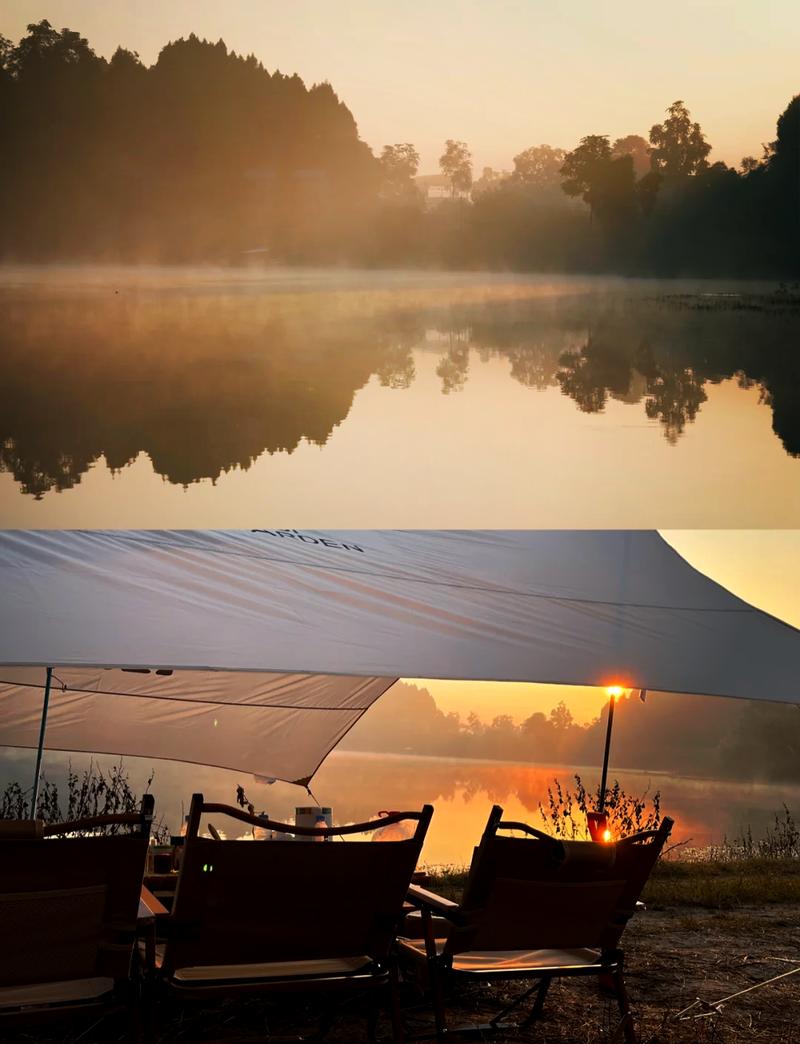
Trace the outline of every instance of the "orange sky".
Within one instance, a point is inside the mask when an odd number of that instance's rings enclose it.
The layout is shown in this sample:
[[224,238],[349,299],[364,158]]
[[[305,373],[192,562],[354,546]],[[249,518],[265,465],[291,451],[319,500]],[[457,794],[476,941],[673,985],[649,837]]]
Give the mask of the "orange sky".
[[[800,628],[800,603],[796,594],[800,588],[800,530],[684,530],[663,532],[664,536],[690,563],[739,596],[795,626]],[[432,694],[440,708],[446,712],[459,711],[464,718],[473,709],[482,719],[491,720],[495,715],[508,714],[519,720],[538,710],[549,712],[562,698],[580,723],[595,717],[606,697],[603,689],[511,683],[473,683],[426,680],[421,682]]]
[[405,0],[291,0],[171,0],[167,3],[142,0],[6,0],[0,7],[0,32],[16,41],[31,21],[43,19],[81,31],[99,53],[109,56],[119,43],[135,50],[150,64],[166,41],[191,33],[224,41],[237,52],[254,52],[268,68],[299,73],[308,83],[328,79],[355,115],[363,138],[376,150],[388,142],[413,141],[423,156],[423,171],[434,171],[444,138],[459,137],[471,145],[477,167],[509,168],[514,153],[539,142],[571,148],[584,133],[645,134],[672,100],[683,98],[705,129],[716,157],[736,165],[744,154],[760,155],[760,143],[774,138],[775,119],[799,88],[800,23],[795,0],[676,0],[668,5],[618,0],[614,3],[580,0],[561,5],[543,0]]

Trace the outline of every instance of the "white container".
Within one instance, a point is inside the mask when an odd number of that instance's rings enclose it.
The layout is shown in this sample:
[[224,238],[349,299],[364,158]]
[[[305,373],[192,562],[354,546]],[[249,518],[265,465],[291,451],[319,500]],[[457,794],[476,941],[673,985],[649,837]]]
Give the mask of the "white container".
[[[311,828],[326,826],[330,829],[333,825],[332,816],[332,811],[331,807],[304,806],[295,808],[295,826]],[[331,837],[323,838],[316,838],[309,836],[295,835],[295,839],[299,841],[330,841]]]

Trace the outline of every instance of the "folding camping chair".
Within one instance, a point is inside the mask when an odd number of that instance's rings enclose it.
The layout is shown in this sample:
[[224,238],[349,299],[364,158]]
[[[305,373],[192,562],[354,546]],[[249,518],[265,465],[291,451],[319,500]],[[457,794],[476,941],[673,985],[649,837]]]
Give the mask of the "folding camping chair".
[[[421,938],[399,938],[397,943],[401,964],[428,975],[438,1040],[459,1029],[447,1026],[444,998],[445,985],[454,979],[489,981],[536,979],[536,983],[483,1027],[460,1027],[464,1030],[500,1028],[501,1020],[536,993],[535,1002],[523,1025],[528,1026],[540,1016],[552,978],[591,975],[612,978],[626,1041],[634,1044],[636,1036],[623,976],[623,952],[618,944],[643,888],[671,830],[673,821],[665,818],[658,830],[639,833],[611,844],[557,840],[523,823],[502,821],[503,809],[493,806],[480,844],[475,851],[462,901],[459,905],[412,884],[407,898],[421,911]],[[499,830],[522,831],[526,837],[500,836]],[[413,914],[406,923],[415,923]]]
[[[400,1035],[396,973],[390,952],[433,810],[428,804],[421,811],[395,812],[371,822],[331,828],[304,828],[257,818],[231,806],[204,802],[202,794],[193,795],[182,861],[172,912],[163,924],[167,940],[159,956],[161,978],[178,1000],[207,1000],[230,994],[273,992],[373,991],[367,1028],[370,1040],[374,1036],[379,990],[387,990],[396,1038]],[[301,843],[296,840],[242,841],[201,838],[199,828],[203,813],[224,814],[249,825],[331,843]],[[376,843],[359,839],[337,844],[336,837],[359,834],[408,819],[417,823],[412,837]],[[328,1007],[321,1032],[328,1027],[335,1013]]]
[[[139,813],[106,815],[48,826],[39,821],[2,821],[0,828],[0,1027],[25,1026],[95,1014],[103,1015],[128,1007],[134,1025],[138,1025],[137,996],[131,972],[141,889],[154,807],[153,795],[145,795]],[[67,836],[112,826],[130,827],[130,832],[92,836]]]

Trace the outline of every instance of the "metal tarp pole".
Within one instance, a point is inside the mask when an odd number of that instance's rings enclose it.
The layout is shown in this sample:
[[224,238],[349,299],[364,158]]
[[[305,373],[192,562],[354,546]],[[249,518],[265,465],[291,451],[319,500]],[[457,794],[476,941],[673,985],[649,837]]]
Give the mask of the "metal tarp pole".
[[46,673],[46,679],[44,691],[42,714],[41,718],[33,787],[33,793],[31,809],[31,818],[35,818],[40,786],[41,770],[50,694],[52,677],[52,667],[48,667]]
[[605,805],[607,777],[613,722],[616,697],[612,694],[609,701],[607,726],[605,744],[604,756],[600,789],[599,813],[605,812]]
[[[630,562],[631,534],[628,530],[624,536],[624,554],[620,572],[620,581],[616,639],[616,650],[619,667],[624,670],[624,619]],[[615,703],[617,696],[621,694],[621,686],[617,683],[613,683],[607,690],[609,698],[609,705],[603,765],[600,789],[599,812],[604,814],[605,810],[608,764],[609,760]]]

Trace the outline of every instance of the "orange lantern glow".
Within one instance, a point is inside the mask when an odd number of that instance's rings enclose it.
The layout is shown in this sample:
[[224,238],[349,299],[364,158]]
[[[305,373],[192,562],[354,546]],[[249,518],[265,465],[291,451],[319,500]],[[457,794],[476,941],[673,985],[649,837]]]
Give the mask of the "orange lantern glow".
[[587,812],[587,824],[591,840],[594,842],[598,842],[606,840],[605,835],[610,833],[608,829],[608,818],[606,812]]

